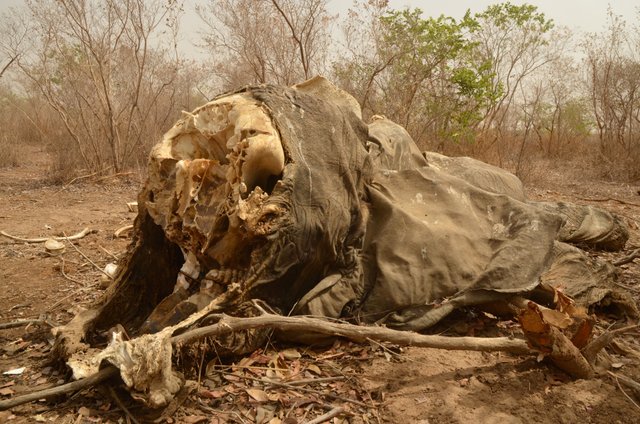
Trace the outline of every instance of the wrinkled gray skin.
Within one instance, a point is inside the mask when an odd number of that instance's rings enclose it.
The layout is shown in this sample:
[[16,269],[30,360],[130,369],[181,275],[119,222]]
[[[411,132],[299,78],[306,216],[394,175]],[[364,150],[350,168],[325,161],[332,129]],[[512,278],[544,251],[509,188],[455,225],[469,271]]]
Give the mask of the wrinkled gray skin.
[[[612,294],[612,271],[592,262],[578,250],[564,249],[564,241],[596,246],[623,247],[628,233],[620,220],[606,212],[527,202],[519,179],[505,171],[468,158],[450,158],[433,153],[422,154],[403,128],[380,116],[365,125],[352,98],[319,78],[297,88],[254,86],[217,98],[218,104],[233,95],[243,97],[236,106],[205,105],[179,121],[152,153],[148,180],[140,196],[134,241],[114,283],[98,310],[88,318],[75,320],[80,334],[99,334],[118,322],[133,332],[153,332],[178,322],[214,301],[219,311],[235,314],[251,314],[248,304],[256,298],[282,314],[309,314],[381,323],[415,331],[429,327],[455,309],[533,293],[546,280],[591,305]],[[268,171],[252,169],[258,149],[251,144],[269,147],[264,154]],[[199,120],[206,114],[224,123],[204,130]],[[262,144],[253,141],[261,137],[270,140]],[[592,277],[585,286],[585,274]]]

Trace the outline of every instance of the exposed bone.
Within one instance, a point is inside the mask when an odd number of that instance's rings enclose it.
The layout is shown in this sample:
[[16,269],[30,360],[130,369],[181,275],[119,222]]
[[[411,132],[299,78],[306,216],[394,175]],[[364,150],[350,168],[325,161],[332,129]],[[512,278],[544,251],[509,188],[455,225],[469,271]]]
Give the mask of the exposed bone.
[[91,230],[87,227],[80,232],[76,234],[66,237],[55,237],[33,238],[24,238],[16,236],[9,234],[4,231],[0,231],[0,235],[16,241],[27,243],[44,243],[52,239],[58,241],[71,240],[75,240],[80,239],[91,233],[96,230]]
[[65,248],[65,245],[61,242],[57,240],[53,239],[48,239],[45,243],[45,249],[50,253],[55,255],[63,252]]
[[133,225],[126,225],[122,227],[121,227],[114,231],[114,236],[115,238],[126,237],[125,233],[133,229]]

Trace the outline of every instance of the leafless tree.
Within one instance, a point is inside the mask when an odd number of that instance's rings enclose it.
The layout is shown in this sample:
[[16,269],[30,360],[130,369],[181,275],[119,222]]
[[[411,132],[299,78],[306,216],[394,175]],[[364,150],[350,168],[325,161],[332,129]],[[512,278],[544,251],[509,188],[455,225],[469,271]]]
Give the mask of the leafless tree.
[[585,85],[597,131],[600,148],[601,157],[619,169],[628,170],[627,177],[632,179],[640,177],[640,171],[637,164],[640,159],[640,79],[640,59],[637,50],[640,45],[640,27],[629,27],[622,17],[615,15],[610,9],[609,14],[609,24],[605,31],[588,35],[583,43],[585,54]]
[[[177,3],[160,0],[35,0],[28,2],[30,46],[30,54],[18,57],[17,64],[27,78],[29,85],[40,93],[52,109],[57,113],[86,168],[94,171],[106,168],[118,172],[131,163],[149,137],[153,137],[172,112],[161,100],[166,95],[170,96],[179,66],[175,41],[178,7]],[[170,47],[161,47],[162,31],[167,43]]]
[[25,48],[25,40],[27,37],[27,28],[24,23],[25,17],[18,9],[11,8],[8,13],[3,16],[0,23],[0,53],[4,56],[0,71],[0,79],[5,73],[16,61],[24,52]]
[[223,0],[215,1],[211,0],[205,5],[196,8],[198,14],[208,28],[203,35],[204,47],[211,53],[221,84],[227,89],[250,83],[263,83],[267,82],[288,85],[307,79],[317,73],[322,73],[326,64],[327,50],[330,42],[328,29],[333,18],[327,13],[326,0]]

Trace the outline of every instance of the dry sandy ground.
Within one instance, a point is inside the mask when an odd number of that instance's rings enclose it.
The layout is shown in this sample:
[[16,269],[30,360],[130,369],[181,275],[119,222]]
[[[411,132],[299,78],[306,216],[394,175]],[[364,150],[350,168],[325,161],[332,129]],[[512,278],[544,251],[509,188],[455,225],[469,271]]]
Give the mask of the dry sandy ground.
[[[308,404],[300,403],[288,407],[287,401],[301,393],[276,394],[270,389],[271,399],[288,412],[270,422],[295,423],[327,411],[320,406],[344,404],[353,415],[336,418],[333,422],[446,423],[640,423],[639,400],[628,388],[625,395],[610,377],[574,381],[545,362],[539,363],[533,358],[473,352],[453,352],[424,349],[343,344],[307,352],[300,346],[301,358],[280,353],[280,358],[289,370],[302,367],[308,375],[341,375],[346,379],[344,384],[319,386],[305,392],[311,399]],[[140,182],[108,179],[88,184],[76,184],[65,187],[45,185],[47,158],[45,153],[32,148],[31,161],[16,168],[0,169],[0,229],[18,235],[36,237],[75,233],[86,227],[97,231],[73,244],[100,268],[126,250],[127,240],[113,238],[114,230],[133,221],[134,215],[126,209],[126,202],[134,200]],[[0,322],[45,316],[53,323],[63,323],[100,296],[99,271],[73,247],[68,245],[62,258],[49,256],[41,244],[16,243],[2,238],[0,242]],[[0,372],[25,366],[23,373],[15,376],[0,375],[0,398],[6,399],[14,395],[64,382],[66,370],[46,364],[51,338],[47,326],[32,325],[26,328],[0,330]],[[219,381],[208,373],[166,422],[256,422],[255,414],[260,405],[259,393],[236,390],[243,384],[230,377]],[[640,247],[640,207],[629,203],[640,204],[639,186],[579,181],[567,183],[565,176],[549,173],[528,190],[532,200],[563,200],[596,204],[625,216],[633,231],[627,249]],[[52,403],[41,401],[0,413],[0,422],[131,422],[108,390],[84,392]],[[513,323],[494,320],[471,312],[463,321],[442,329],[445,334],[506,334],[519,331]],[[640,380],[640,369],[636,358],[610,350],[618,372]],[[619,283],[640,292],[640,260],[623,267]],[[120,397],[140,421],[147,419],[143,410],[121,392]],[[638,349],[637,332],[622,337],[627,346]],[[597,315],[602,326],[613,324],[613,317],[604,312]],[[269,354],[281,348],[275,345],[256,357],[256,363]],[[337,395],[330,399],[320,394],[331,389]],[[624,251],[606,257],[622,257]],[[364,406],[349,402],[358,398]],[[216,384],[225,389],[216,392]]]

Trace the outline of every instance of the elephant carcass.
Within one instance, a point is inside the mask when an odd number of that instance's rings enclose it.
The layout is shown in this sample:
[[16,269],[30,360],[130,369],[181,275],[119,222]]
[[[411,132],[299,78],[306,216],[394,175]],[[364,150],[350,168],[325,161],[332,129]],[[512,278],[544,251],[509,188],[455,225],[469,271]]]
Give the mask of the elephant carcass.
[[[166,365],[171,359],[166,339],[178,329],[197,324],[209,313],[249,314],[253,300],[259,300],[281,314],[312,314],[419,331],[434,324],[456,308],[536,293],[542,281],[550,282],[593,303],[609,295],[613,289],[605,285],[611,273],[592,264],[579,250],[568,252],[563,242],[572,240],[567,226],[572,219],[594,214],[567,213],[567,209],[527,202],[519,179],[504,171],[468,158],[449,158],[432,153],[422,154],[403,128],[380,116],[365,124],[353,99],[321,78],[290,88],[262,84],[224,95],[184,115],[151,152],[147,180],[138,198],[139,209],[132,244],[101,304],[75,318],[70,324],[57,330],[57,351],[79,375],[105,358],[123,369],[123,362],[131,362],[131,352],[145,352],[138,344],[114,338],[108,349],[95,356],[91,347],[113,333],[111,327],[120,325],[163,354],[163,365],[153,368],[154,380],[127,375],[131,386],[150,393],[155,405],[163,404],[175,390],[175,377]],[[619,246],[626,234],[622,222],[605,213],[596,214],[600,224],[606,221]],[[235,351],[251,350],[261,333],[255,337],[239,338],[226,346]],[[593,290],[585,290],[584,281],[572,278],[572,269],[594,276],[588,283]],[[606,244],[606,234],[580,240]],[[592,226],[595,232],[607,225]]]

